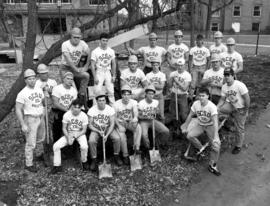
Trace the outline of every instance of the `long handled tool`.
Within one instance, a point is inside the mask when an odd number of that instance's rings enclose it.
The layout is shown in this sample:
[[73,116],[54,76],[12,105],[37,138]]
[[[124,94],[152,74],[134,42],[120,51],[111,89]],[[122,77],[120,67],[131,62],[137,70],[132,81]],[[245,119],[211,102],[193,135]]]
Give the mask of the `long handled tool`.
[[99,179],[105,178],[108,177],[106,178],[111,178],[112,176],[112,172],[111,165],[106,163],[106,156],[105,143],[104,132],[102,132],[102,136],[103,148],[103,162],[100,166],[99,164]]
[[152,165],[156,163],[156,162],[160,162],[162,161],[161,158],[159,151],[160,150],[156,150],[155,145],[155,119],[152,120],[152,124],[153,140],[153,149],[151,150],[149,150],[150,157],[150,161]]
[[141,170],[142,168],[142,162],[141,155],[139,154],[134,153],[133,155],[129,156],[130,162],[131,171]]
[[180,126],[179,122],[179,118],[178,105],[178,97],[176,92],[175,95],[175,103],[176,117],[176,133],[178,137],[180,135],[180,131],[179,126]]

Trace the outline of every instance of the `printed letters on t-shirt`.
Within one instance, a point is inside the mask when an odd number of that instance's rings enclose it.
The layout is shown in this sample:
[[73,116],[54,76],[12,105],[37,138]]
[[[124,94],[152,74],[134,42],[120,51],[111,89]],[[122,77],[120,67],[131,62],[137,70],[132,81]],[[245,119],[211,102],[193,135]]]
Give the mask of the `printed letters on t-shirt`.
[[103,54],[98,57],[98,58],[100,61],[100,65],[104,67],[106,67],[110,65],[111,61],[110,61],[112,58],[112,56],[107,53],[103,53]]
[[131,120],[132,118],[132,110],[130,109],[126,109],[121,111],[120,112],[119,110],[117,115],[120,119],[125,120],[128,121],[126,120]]
[[181,48],[181,47],[177,47],[171,50],[173,54],[173,56],[172,54],[173,58],[177,58],[175,59],[182,57],[185,52],[184,49]]
[[204,57],[206,56],[206,52],[202,50],[198,50],[194,52],[194,56],[196,57],[194,57],[196,61],[203,61]]
[[77,119],[71,119],[69,123],[68,124],[68,129],[71,131],[75,131],[83,129],[82,128],[82,121]]
[[109,124],[109,122],[110,116],[103,114],[99,114],[95,116],[93,116],[93,126],[99,129],[101,129],[98,127],[106,126],[106,128]]
[[229,67],[233,66],[236,61],[237,60],[232,57],[224,57],[226,58],[222,58],[223,63],[224,61],[224,65],[225,67]]
[[32,107],[40,107],[42,102],[42,94],[40,93],[34,92],[36,93],[32,93],[28,98],[32,103]]
[[143,118],[147,119],[151,119],[155,118],[156,114],[155,109],[154,107],[148,106],[149,107],[145,107],[142,112],[142,114]]
[[228,90],[226,94],[226,96],[229,100],[231,103],[236,103],[238,100],[236,96],[237,94],[237,92],[233,90]]
[[133,87],[137,87],[137,86],[140,81],[140,78],[136,76],[130,76],[126,78],[125,77],[125,81],[127,81],[130,87],[135,88]]

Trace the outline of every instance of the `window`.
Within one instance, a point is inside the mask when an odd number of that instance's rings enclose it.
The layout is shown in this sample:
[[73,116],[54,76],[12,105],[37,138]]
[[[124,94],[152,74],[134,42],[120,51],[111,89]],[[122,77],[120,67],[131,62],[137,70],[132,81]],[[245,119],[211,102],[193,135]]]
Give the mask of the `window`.
[[[58,0],[41,0],[38,2],[42,3],[49,4],[54,4],[58,3]],[[71,1],[73,0],[61,0],[61,3],[64,4],[71,4]]]
[[258,32],[260,28],[260,27],[259,23],[252,23],[252,31],[257,31]]
[[7,4],[15,4],[15,0],[4,0],[4,3]]
[[212,23],[211,26],[211,31],[219,31],[219,23]]
[[257,17],[261,16],[261,7],[259,6],[254,6],[253,11],[253,16],[257,16]]
[[[60,25],[59,18],[38,18],[39,24],[40,24],[41,32],[45,34],[60,34]],[[61,18],[62,31],[65,32],[66,32],[67,29],[66,24],[66,20],[65,18]]]
[[106,0],[89,0],[89,4],[92,5],[96,5],[105,4],[106,2]]
[[234,6],[233,13],[234,18],[235,17],[239,17],[241,14],[241,10],[240,6]]
[[220,10],[217,11],[212,14],[212,17],[220,17]]

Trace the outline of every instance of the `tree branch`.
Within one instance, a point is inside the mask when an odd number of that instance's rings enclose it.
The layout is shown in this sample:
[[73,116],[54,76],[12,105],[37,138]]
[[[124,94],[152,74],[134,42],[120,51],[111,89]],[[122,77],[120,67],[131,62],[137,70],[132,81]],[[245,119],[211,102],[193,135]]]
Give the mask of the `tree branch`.
[[198,0],[198,3],[202,4],[206,6],[210,5],[209,4],[201,0]]
[[211,14],[212,14],[228,6],[233,3],[234,0],[229,0],[226,4],[226,1],[224,1],[223,5],[220,6],[213,10],[211,10]]

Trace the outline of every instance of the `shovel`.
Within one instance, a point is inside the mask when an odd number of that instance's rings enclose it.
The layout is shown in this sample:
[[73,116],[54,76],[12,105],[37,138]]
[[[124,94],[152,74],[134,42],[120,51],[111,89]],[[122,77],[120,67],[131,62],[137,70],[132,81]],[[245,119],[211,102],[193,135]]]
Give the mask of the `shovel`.
[[104,133],[102,133],[103,150],[103,162],[100,166],[99,164],[99,179],[105,178],[108,177],[106,178],[111,178],[112,176],[112,172],[111,165],[106,163],[106,155],[105,144]]
[[151,150],[149,150],[150,157],[150,161],[152,165],[156,163],[156,162],[160,162],[162,161],[161,158],[159,151],[160,150],[156,150],[155,147],[155,125],[154,123],[155,119],[153,119],[152,122],[153,139],[153,149]]
[[141,170],[142,168],[142,164],[141,155],[139,154],[134,154],[130,156],[129,157],[130,161],[131,171]]
[[176,92],[175,94],[175,103],[176,107],[175,105],[176,109],[175,107],[176,113],[176,130],[177,128],[176,133],[178,137],[180,135],[179,124],[180,126],[179,121],[178,104],[178,97]]

